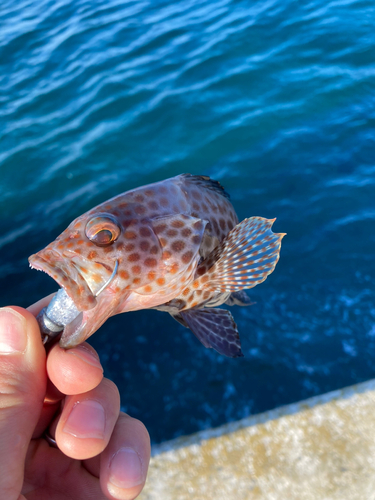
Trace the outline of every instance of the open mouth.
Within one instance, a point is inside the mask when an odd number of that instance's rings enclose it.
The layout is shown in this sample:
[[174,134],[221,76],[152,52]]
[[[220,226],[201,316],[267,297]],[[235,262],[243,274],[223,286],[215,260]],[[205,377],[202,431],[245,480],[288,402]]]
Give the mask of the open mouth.
[[96,304],[96,297],[106,289],[115,277],[117,273],[118,263],[116,260],[112,269],[109,265],[96,262],[94,263],[81,257],[73,256],[61,256],[56,252],[50,250],[40,252],[31,256],[29,260],[31,268],[45,272],[59,284],[61,288],[65,289],[68,296],[72,299],[78,310],[84,311],[93,308]]
[[[43,251],[30,257],[29,261],[32,268],[43,271],[53,278],[61,287],[46,309],[41,311],[37,318],[41,331],[44,343],[56,337],[64,328],[64,335],[67,327],[70,332],[80,332],[84,319],[84,312],[94,308],[97,303],[97,297],[108,287],[117,274],[118,264],[117,259],[112,270],[107,264],[89,262],[79,257],[73,256],[69,259],[63,259],[56,252],[50,251],[43,256]],[[74,347],[76,338],[71,333],[70,338],[65,339],[64,347]]]

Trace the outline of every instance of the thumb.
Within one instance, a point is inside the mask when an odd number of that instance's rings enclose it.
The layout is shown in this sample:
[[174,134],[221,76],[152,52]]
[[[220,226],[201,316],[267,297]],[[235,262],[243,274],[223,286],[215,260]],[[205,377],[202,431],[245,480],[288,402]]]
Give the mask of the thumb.
[[41,412],[46,385],[45,351],[41,341],[39,328],[35,319],[31,313],[19,307],[0,308],[0,472],[0,498],[12,500],[18,499],[22,488],[23,480],[25,456],[35,427]]

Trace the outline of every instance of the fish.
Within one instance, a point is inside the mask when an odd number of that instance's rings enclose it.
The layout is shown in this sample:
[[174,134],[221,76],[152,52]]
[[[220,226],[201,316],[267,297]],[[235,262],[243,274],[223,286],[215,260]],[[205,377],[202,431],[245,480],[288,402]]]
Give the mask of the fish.
[[79,316],[65,326],[59,342],[65,350],[79,345],[92,335],[109,317],[121,313],[145,309],[153,309],[168,313],[183,326],[190,329],[203,345],[229,357],[243,357],[238,330],[231,312],[218,306],[225,304],[247,306],[252,303],[245,290],[262,283],[275,268],[280,256],[281,241],[285,233],[273,233],[271,228],[275,220],[255,216],[239,221],[228,194],[219,182],[204,175],[184,174],[133,189],[104,202],[78,217],[52,242],[40,251],[28,258],[32,269],[44,271],[63,288],[79,312]]

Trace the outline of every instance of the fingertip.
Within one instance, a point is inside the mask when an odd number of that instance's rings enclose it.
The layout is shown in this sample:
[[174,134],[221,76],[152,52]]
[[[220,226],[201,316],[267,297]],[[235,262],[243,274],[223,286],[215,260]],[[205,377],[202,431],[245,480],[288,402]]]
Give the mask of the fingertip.
[[97,353],[89,344],[85,343],[77,347],[67,350],[61,348],[58,344],[54,345],[48,355],[47,362],[47,370],[49,377],[58,390],[67,395],[81,394],[90,391],[99,385],[103,378],[103,370]]
[[143,423],[123,413],[121,413],[113,433],[109,444],[103,454],[101,464],[101,471],[100,478],[103,492],[111,498],[122,500],[131,500],[137,497],[143,489],[145,483],[148,470],[151,449],[150,444],[150,438],[147,430]]

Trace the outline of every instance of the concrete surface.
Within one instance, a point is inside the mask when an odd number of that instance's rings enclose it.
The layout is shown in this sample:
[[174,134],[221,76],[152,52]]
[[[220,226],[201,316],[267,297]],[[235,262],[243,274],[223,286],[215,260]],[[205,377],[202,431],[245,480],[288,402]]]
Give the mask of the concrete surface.
[[154,448],[147,484],[139,500],[331,500],[375,500],[375,379],[367,382],[258,415],[214,429],[165,443]]

